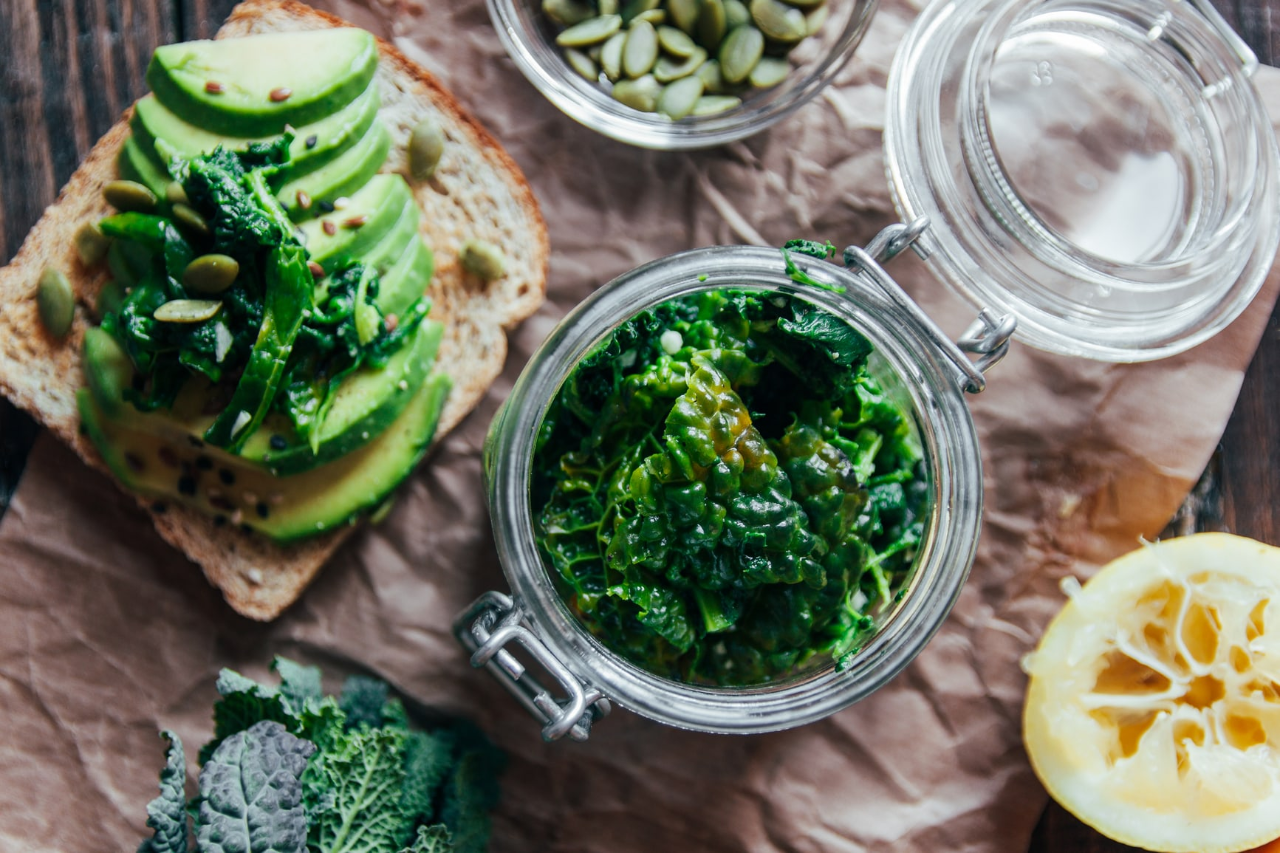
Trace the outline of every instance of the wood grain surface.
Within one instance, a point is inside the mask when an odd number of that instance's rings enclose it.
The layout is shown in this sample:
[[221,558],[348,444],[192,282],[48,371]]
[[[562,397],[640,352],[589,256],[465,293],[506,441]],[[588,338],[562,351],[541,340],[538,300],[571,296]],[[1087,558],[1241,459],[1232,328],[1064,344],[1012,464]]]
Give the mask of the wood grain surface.
[[[19,248],[21,241],[97,138],[109,128],[129,104],[146,91],[142,73],[155,45],[211,36],[235,3],[227,0],[0,0],[0,155],[0,257],[6,263]],[[1280,394],[1271,393],[1272,384],[1280,381],[1280,310],[1271,319],[1217,453],[1196,490],[1171,525],[1180,532],[1225,529],[1280,545],[1276,510],[1280,496]],[[1280,61],[1280,0],[1214,0],[1214,4],[1267,65]],[[1043,815],[1030,847],[1031,853],[1120,853],[1131,849],[1096,834],[1054,804]],[[37,430],[31,420],[0,397],[0,515],[6,508]]]

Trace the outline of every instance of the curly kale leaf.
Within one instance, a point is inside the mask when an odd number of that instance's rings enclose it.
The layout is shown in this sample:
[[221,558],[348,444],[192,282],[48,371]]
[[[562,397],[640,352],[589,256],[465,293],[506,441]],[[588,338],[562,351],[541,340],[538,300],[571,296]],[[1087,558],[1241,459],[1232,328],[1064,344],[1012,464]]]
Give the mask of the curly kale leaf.
[[379,729],[363,727],[339,734],[332,747],[321,753],[308,767],[303,781],[309,792],[307,800],[320,806],[313,813],[308,845],[314,853],[392,853],[401,849],[408,841],[414,824],[402,805],[405,772],[404,753],[408,733],[401,729]]
[[793,239],[786,242],[782,247],[784,251],[795,252],[822,260],[830,259],[836,253],[836,248],[829,240],[824,243],[805,239]]
[[279,691],[274,688],[264,686],[232,670],[223,668],[217,681],[217,689],[222,698],[214,704],[214,738],[201,749],[199,759],[202,764],[207,762],[225,739],[262,721],[272,721],[287,725],[293,723],[293,716]]
[[458,853],[483,853],[487,850],[491,827],[490,812],[500,799],[498,780],[505,764],[505,756],[476,731],[464,727],[459,733],[462,745],[458,760],[445,784],[439,819],[448,829],[452,838],[452,850]]
[[[388,685],[382,680],[354,674],[346,679],[338,703],[346,717],[346,728],[353,729],[362,725],[375,728],[385,725],[388,720],[389,690]],[[393,710],[391,715],[398,722],[403,713],[402,709],[398,712]]]
[[201,771],[197,839],[201,853],[303,853],[307,842],[307,820],[302,801],[302,777],[315,746],[290,734],[281,723],[263,720],[221,742]]
[[401,853],[453,853],[456,849],[453,844],[448,828],[443,824],[428,825],[419,826],[414,843],[409,847],[404,849]]
[[311,703],[319,703],[322,698],[321,673],[319,667],[302,665],[282,656],[276,656],[271,663],[271,671],[280,676],[281,680],[279,692],[285,706],[296,717]]
[[436,797],[455,762],[460,747],[457,735],[447,729],[430,733],[415,731],[411,732],[405,742],[405,775],[401,800],[402,809],[411,821],[426,823],[433,817]]
[[155,831],[153,837],[144,841],[138,849],[138,853],[187,853],[189,845],[188,819],[184,789],[186,776],[185,756],[181,740],[174,732],[166,730],[160,733],[168,742],[165,767],[160,774],[160,794],[147,805],[147,826]]

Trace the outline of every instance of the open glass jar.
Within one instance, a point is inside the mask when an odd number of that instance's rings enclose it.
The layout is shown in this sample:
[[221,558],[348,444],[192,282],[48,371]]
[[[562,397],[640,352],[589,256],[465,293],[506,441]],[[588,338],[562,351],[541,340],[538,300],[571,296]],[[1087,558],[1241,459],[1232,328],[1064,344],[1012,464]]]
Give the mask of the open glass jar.
[[[982,508],[981,466],[977,438],[963,395],[983,388],[982,370],[1004,354],[1013,321],[998,323],[983,313],[961,345],[981,355],[976,365],[944,336],[893,282],[874,259],[893,256],[920,234],[923,223],[912,229],[896,226],[867,248],[846,250],[847,270],[824,262],[805,265],[811,277],[843,293],[795,285],[778,250],[749,247],[718,247],[677,254],[642,266],[605,285],[565,318],[531,360],[492,425],[484,453],[486,488],[499,556],[514,595],[488,593],[461,615],[454,629],[478,666],[487,666],[544,724],[543,737],[585,739],[592,719],[607,712],[609,699],[663,723],[700,731],[750,733],[794,727],[826,716],[880,688],[918,653],[941,624],[958,595],[975,553]],[[718,288],[789,292],[834,314],[864,334],[875,347],[871,371],[906,413],[923,450],[928,486],[924,531],[909,578],[892,605],[877,614],[875,632],[842,667],[832,661],[760,687],[705,687],[656,677],[602,645],[581,623],[561,597],[536,547],[530,493],[535,438],[547,408],[578,361],[623,321],[670,298]],[[518,644],[555,678],[564,695],[555,700],[504,646]]]
[[[1117,362],[1145,361],[1182,352],[1214,335],[1240,314],[1260,289],[1280,241],[1280,158],[1269,120],[1249,79],[1257,61],[1205,0],[935,0],[919,17],[901,46],[889,79],[885,147],[891,191],[904,221],[864,250],[845,250],[846,271],[820,262],[808,270],[818,280],[847,288],[843,296],[804,289],[803,296],[855,325],[880,353],[878,368],[904,398],[925,452],[931,498],[925,535],[901,597],[879,617],[874,634],[852,658],[757,688],[706,688],[659,679],[613,654],[588,634],[560,599],[534,546],[528,490],[534,435],[548,404],[578,359],[615,326],[636,312],[675,295],[719,287],[794,289],[775,250],[721,247],[656,260],[608,284],[565,319],[529,364],[492,429],[485,457],[490,506],[500,557],[514,594],[487,593],[460,617],[454,629],[478,666],[487,666],[544,724],[543,737],[583,739],[612,700],[663,723],[704,731],[750,733],[797,726],[832,713],[882,686],[920,651],[948,613],[973,560],[981,515],[982,483],[978,446],[962,395],[982,389],[982,370],[1004,353],[1016,320],[1020,340],[1048,351]],[[911,245],[958,294],[985,308],[959,347],[947,341],[876,263]],[[535,657],[563,689],[554,699],[503,646],[515,642]],[[974,365],[960,351],[983,354]]]

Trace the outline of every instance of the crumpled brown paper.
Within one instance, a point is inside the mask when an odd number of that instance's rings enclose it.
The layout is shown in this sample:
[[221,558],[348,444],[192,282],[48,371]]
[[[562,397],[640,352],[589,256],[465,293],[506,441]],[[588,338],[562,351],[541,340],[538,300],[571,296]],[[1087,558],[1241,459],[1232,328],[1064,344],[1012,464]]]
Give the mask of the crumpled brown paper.
[[[885,2],[856,57],[830,89],[773,131],[718,150],[679,156],[640,151],[598,137],[558,113],[520,75],[499,46],[481,2],[335,4],[332,10],[385,36],[440,77],[508,147],[535,187],[550,225],[553,251],[548,307],[515,333],[507,370],[478,410],[410,481],[389,521],[346,546],[297,605],[270,626],[241,620],[183,557],[160,542],[145,516],[110,483],[46,437],[39,442],[0,538],[0,850],[131,850],[139,839],[162,759],[158,727],[175,728],[193,748],[210,735],[215,673],[226,665],[260,677],[275,652],[324,665],[333,679],[357,670],[379,673],[415,702],[475,719],[512,756],[492,846],[493,851],[797,851],[1022,853],[1045,800],[1020,747],[1019,720],[1024,681],[1017,664],[1062,601],[1055,583],[1066,574],[1081,575],[1161,529],[1202,469],[1218,439],[1280,284],[1276,274],[1248,313],[1220,337],[1183,356],[1144,366],[1117,366],[1050,356],[1017,345],[972,406],[983,444],[987,509],[978,559],[958,607],[928,649],[895,681],[867,701],[804,729],[753,738],[698,735],[666,728],[620,711],[596,727],[588,744],[541,744],[536,724],[484,673],[471,671],[448,629],[454,614],[485,588],[506,588],[495,559],[480,487],[480,446],[487,424],[530,352],[569,308],[604,280],[662,254],[712,242],[779,242],[799,234],[861,244],[894,218],[882,169],[881,136],[888,65],[915,11],[902,2]],[[920,262],[903,258],[891,270],[950,334],[959,333],[974,311],[947,293]],[[1279,116],[1280,75],[1264,68],[1258,84]]]

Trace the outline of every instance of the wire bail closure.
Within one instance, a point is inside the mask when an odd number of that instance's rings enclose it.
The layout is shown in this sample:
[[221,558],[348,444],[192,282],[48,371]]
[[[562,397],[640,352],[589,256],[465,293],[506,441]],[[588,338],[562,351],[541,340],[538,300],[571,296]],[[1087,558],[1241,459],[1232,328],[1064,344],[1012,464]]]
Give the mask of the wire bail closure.
[[[611,712],[611,703],[601,693],[573,675],[533,632],[522,610],[511,597],[496,591],[487,591],[458,616],[453,625],[453,634],[471,654],[470,662],[473,667],[487,669],[543,726],[541,734],[545,741],[552,742],[568,735],[571,740],[580,742],[588,740],[591,724]],[[505,646],[512,643],[520,646],[558,682],[568,698],[556,699]]]
[[[997,316],[987,308],[980,309],[977,317],[955,343],[951,340],[885,270],[883,266],[909,247],[922,259],[927,259],[931,251],[926,241],[926,233],[930,224],[927,216],[920,216],[908,223],[896,223],[883,229],[863,248],[850,246],[843,251],[843,264],[852,271],[864,274],[901,310],[912,318],[947,359],[954,364],[959,373],[958,379],[964,392],[975,394],[982,392],[986,386],[985,372],[998,363],[1008,352],[1010,340],[1017,326],[1017,318],[1011,314]],[[977,359],[971,362],[969,354],[976,355]]]

